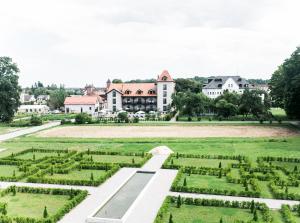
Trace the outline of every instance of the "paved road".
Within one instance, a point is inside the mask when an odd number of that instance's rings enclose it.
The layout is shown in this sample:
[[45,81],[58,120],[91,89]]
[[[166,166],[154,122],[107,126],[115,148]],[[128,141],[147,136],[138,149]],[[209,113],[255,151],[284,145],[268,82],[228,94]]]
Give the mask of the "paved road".
[[253,199],[256,202],[265,203],[269,208],[274,209],[280,209],[282,204],[295,205],[300,203],[298,201],[284,200],[269,199],[261,198],[238,197],[232,196],[213,195],[207,194],[199,194],[187,193],[169,192],[169,195],[172,196],[176,196],[176,198],[179,194],[182,197],[194,198],[209,199],[213,199],[229,201],[250,201],[250,203]]
[[52,122],[39,126],[32,127],[24,129],[23,129],[9,133],[8,133],[1,135],[0,136],[0,142],[3,141],[7,140],[21,136],[37,132],[41,130],[42,130],[53,127],[61,125],[59,121],[54,121],[56,122]]

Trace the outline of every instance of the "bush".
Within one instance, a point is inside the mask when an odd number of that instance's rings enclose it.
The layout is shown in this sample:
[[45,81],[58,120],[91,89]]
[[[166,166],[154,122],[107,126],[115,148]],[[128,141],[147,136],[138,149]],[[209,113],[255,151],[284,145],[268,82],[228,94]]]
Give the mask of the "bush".
[[127,119],[128,121],[128,117],[127,112],[121,112],[119,113],[118,114],[118,119],[122,122],[124,122],[125,120],[125,123]]
[[133,122],[134,123],[139,123],[139,118],[138,117],[134,117]]
[[75,123],[78,124],[82,124],[91,123],[92,121],[91,116],[86,113],[79,113],[81,114],[77,114],[75,118]]
[[39,117],[35,115],[32,115],[30,120],[30,124],[33,126],[37,126],[42,125],[42,119]]

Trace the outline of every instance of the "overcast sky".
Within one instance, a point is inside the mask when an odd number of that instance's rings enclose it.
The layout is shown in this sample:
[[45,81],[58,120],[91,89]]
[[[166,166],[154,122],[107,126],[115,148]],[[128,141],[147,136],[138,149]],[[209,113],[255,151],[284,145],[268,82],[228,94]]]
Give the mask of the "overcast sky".
[[126,0],[0,0],[0,56],[10,56],[17,63],[21,71],[20,76],[20,82],[22,86],[29,86],[38,80],[47,84],[54,83],[62,83],[69,87],[81,87],[88,83],[92,83],[97,86],[105,85],[107,78],[120,78],[124,80],[140,78],[154,78],[165,68],[175,77],[184,77],[218,75],[241,75],[247,78],[270,78],[271,74],[300,44],[300,0]]

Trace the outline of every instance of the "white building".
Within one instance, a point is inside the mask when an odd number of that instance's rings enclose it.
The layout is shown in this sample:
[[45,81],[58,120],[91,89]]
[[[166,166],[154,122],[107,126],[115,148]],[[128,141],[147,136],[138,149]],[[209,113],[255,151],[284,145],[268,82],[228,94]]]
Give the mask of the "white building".
[[30,95],[24,92],[23,91],[20,95],[20,100],[21,104],[34,104],[36,101],[35,97],[33,96],[35,95]]
[[166,70],[162,72],[162,74],[158,75],[156,82],[152,83],[111,83],[109,80],[107,83],[106,98],[107,104],[107,109],[113,112],[124,110],[129,112],[133,112],[144,111],[148,112],[152,111],[167,112],[169,105],[173,102],[171,97],[175,90],[175,83],[170,74]]
[[208,78],[208,82],[203,86],[202,91],[204,94],[210,98],[214,99],[223,94],[224,91],[233,92],[240,94],[242,94],[243,93],[245,89],[253,89],[254,87],[253,85],[249,84],[247,80],[238,76],[213,76]]
[[50,100],[50,96],[48,95],[41,95],[37,96],[36,100],[36,104],[40,104],[40,105],[44,104],[48,104],[46,103]]
[[32,113],[45,114],[49,112],[49,107],[45,105],[21,105],[18,109],[18,113]]
[[95,95],[91,96],[86,95],[82,96],[74,96],[68,97],[66,98],[64,103],[65,107],[65,113],[86,113],[91,115],[95,117],[98,116],[99,112],[103,107],[103,103],[102,99],[98,96]]

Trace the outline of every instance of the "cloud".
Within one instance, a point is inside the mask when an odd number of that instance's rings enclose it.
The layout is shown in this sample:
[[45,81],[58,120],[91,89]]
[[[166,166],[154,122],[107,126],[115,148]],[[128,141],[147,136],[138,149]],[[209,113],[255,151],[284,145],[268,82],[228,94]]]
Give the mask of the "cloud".
[[162,69],[169,69],[174,76],[183,76],[225,74],[237,74],[251,78],[259,77],[268,78],[280,63],[289,56],[299,43],[300,31],[297,27],[300,17],[298,10],[300,3],[296,0],[283,1],[279,0],[216,0],[212,1],[196,0],[181,1],[177,0],[133,0],[129,1],[119,0],[106,1],[102,0],[46,0],[42,1],[34,0],[21,1],[17,0],[6,1],[0,0],[1,5],[0,12],[0,51],[2,55],[11,56],[19,65],[21,70],[20,79],[22,85],[30,85],[35,81],[40,80],[48,84],[53,83],[63,83],[67,86],[82,86],[87,83],[93,83],[97,85],[103,85],[108,78],[120,78],[124,79],[147,78],[155,77]]

